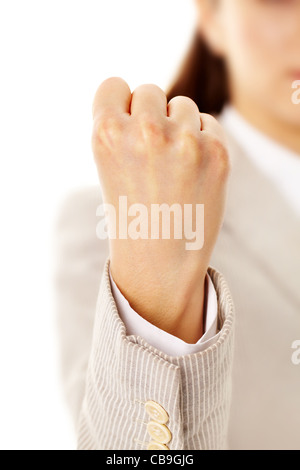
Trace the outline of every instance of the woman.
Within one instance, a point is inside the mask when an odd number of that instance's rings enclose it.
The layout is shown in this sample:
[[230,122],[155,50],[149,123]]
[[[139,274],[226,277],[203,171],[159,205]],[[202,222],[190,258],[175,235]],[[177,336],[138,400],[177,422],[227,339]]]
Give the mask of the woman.
[[[118,205],[119,197],[126,195],[130,204],[140,203],[149,208],[151,204],[205,204],[204,246],[200,251],[187,251],[184,247],[185,240],[112,239],[109,245],[95,237],[96,209],[100,200],[99,190],[85,191],[70,199],[61,218],[60,281],[60,301],[68,393],[78,420],[78,447],[84,449],[207,449],[228,447],[232,449],[300,449],[300,370],[295,352],[300,336],[300,221],[300,108],[292,98],[292,84],[300,78],[300,0],[198,0],[199,30],[192,49],[177,80],[166,97],[157,86],[144,85],[131,92],[123,79],[109,79],[100,86],[95,97],[93,146],[104,202],[115,205],[118,215],[125,217]],[[102,272],[103,276],[95,315],[95,301]],[[233,342],[233,302],[236,314],[235,337]],[[216,115],[223,129],[209,114]],[[228,181],[230,155],[231,173]]]

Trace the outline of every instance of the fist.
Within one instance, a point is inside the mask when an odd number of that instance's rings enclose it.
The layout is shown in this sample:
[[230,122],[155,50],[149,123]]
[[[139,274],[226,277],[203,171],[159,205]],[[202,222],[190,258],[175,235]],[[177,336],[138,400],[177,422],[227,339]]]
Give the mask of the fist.
[[[189,342],[197,341],[202,332],[203,308],[205,293],[205,281],[210,259],[223,218],[229,162],[223,131],[213,117],[199,112],[197,105],[187,97],[175,97],[168,103],[165,93],[156,85],[142,85],[132,93],[126,82],[119,78],[110,78],[101,84],[96,94],[93,109],[94,122],[92,142],[94,155],[102,189],[104,202],[115,208],[115,221],[111,212],[108,218],[108,225],[114,226],[114,236],[110,240],[110,268],[114,280],[133,308],[147,320],[159,327]],[[124,236],[124,227],[119,226],[126,220],[126,230],[133,215],[139,213],[138,230],[133,236]],[[168,215],[162,223],[163,211],[169,210]],[[120,203],[126,196],[126,206]]]

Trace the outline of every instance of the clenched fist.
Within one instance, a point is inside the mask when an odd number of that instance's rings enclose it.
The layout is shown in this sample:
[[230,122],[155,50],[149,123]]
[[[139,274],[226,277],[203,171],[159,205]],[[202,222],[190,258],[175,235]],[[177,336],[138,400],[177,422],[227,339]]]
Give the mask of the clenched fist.
[[[165,93],[156,85],[142,85],[132,93],[126,82],[119,78],[110,78],[102,83],[95,96],[93,111],[94,119],[93,140],[93,150],[103,193],[104,202],[115,207],[117,224],[116,235],[110,239],[110,265],[113,278],[123,294],[138,313],[156,326],[190,343],[196,342],[203,333],[203,308],[205,297],[205,281],[210,259],[222,221],[225,202],[226,184],[229,167],[228,156],[222,129],[213,117],[200,113],[196,104],[187,97],[175,97],[168,104]],[[124,227],[119,226],[141,207],[145,209],[139,212],[140,236],[124,236]],[[166,208],[174,208],[170,212],[168,237],[163,233],[159,218],[150,218],[153,211],[162,206]],[[198,232],[202,230],[204,238],[197,249],[188,249],[186,231],[180,238],[180,230],[185,224],[201,239]],[[120,200],[126,196],[127,207],[133,207],[131,214],[124,213],[124,205],[120,207]],[[108,225],[115,225],[115,221],[108,219]],[[186,213],[188,207],[193,209]]]

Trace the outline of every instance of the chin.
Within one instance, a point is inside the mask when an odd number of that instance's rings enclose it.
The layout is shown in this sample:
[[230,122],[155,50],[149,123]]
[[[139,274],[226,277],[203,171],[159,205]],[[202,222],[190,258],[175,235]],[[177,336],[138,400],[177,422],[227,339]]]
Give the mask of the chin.
[[300,130],[300,103],[298,104],[294,104],[292,103],[288,108],[285,113],[286,119],[288,123],[289,121],[290,125],[292,125],[299,128]]
[[[280,100],[278,95],[276,98],[276,107],[274,111],[279,120],[286,122],[290,125],[295,126],[300,128],[300,98],[298,101],[292,100],[292,91],[289,96],[285,96]],[[300,93],[298,93],[299,99],[300,97]]]

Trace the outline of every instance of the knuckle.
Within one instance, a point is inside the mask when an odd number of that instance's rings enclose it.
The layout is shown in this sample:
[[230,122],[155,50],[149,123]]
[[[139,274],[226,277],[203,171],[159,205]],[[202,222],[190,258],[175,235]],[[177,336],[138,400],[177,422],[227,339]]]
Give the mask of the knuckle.
[[213,164],[216,172],[220,175],[225,175],[229,172],[230,168],[230,161],[228,152],[226,147],[220,139],[216,137],[211,135],[212,136],[208,136],[207,143],[207,147],[206,151],[210,160],[211,164]]
[[205,123],[209,123],[210,125],[210,131],[208,132],[212,133],[222,141],[225,143],[226,141],[226,135],[224,129],[215,117],[209,114],[203,113],[201,113],[201,120]]
[[121,87],[128,87],[128,85],[126,81],[122,78],[113,76],[106,79],[102,82],[99,88],[114,89],[114,90]]
[[145,111],[139,115],[138,120],[139,126],[144,130],[151,132],[155,132],[159,131],[159,126],[156,120],[152,114],[147,112],[148,111]]
[[147,94],[161,94],[162,96],[166,96],[165,95],[164,91],[157,85],[155,84],[141,84],[143,85],[139,85],[134,91],[134,94],[140,94],[138,93]]
[[123,79],[119,77],[111,76],[113,77],[109,77],[104,80],[103,80],[102,84],[115,84],[120,82],[121,80],[123,83]]
[[98,117],[94,124],[94,134],[99,144],[103,146],[111,148],[118,142],[122,133],[122,123],[120,117],[112,112],[111,110],[107,109],[98,116]]
[[212,114],[202,113],[201,112],[201,117],[205,119],[206,120],[212,121],[211,122],[216,124],[219,125],[218,121],[217,120]]
[[192,108],[196,108],[198,112],[198,107],[194,100],[186,96],[176,96],[170,100],[169,104],[173,104],[174,103],[179,104],[188,108],[188,109]]
[[95,94],[92,107],[92,114],[95,119],[102,110],[100,103],[102,102],[102,98],[105,97],[114,96],[116,93],[120,95],[124,94],[131,93],[129,86],[126,81],[119,77],[111,77],[104,80],[99,86]]
[[217,163],[219,171],[219,174],[222,176],[227,176],[230,171],[230,162],[229,155],[226,149],[224,147],[223,150],[220,152],[219,153],[217,157]]
[[147,142],[150,138],[153,145],[157,140],[158,141],[163,144],[164,137],[165,135],[163,127],[160,122],[157,121],[154,116],[147,112],[144,112],[138,116],[138,127],[139,131],[138,133],[139,137],[143,140],[147,140]]
[[155,117],[146,112],[138,116],[131,128],[131,136],[130,141],[134,151],[138,154],[153,156],[158,156],[165,152],[170,140],[168,133],[163,123],[155,119]]
[[198,136],[195,133],[188,129],[183,128],[180,131],[179,139],[180,143],[180,148],[186,152],[199,154],[201,149],[200,150],[199,140]]
[[198,135],[194,132],[192,130],[183,128],[179,130],[177,134],[176,141],[176,153],[179,159],[184,166],[192,169],[197,167],[201,164],[202,156],[202,147]]

